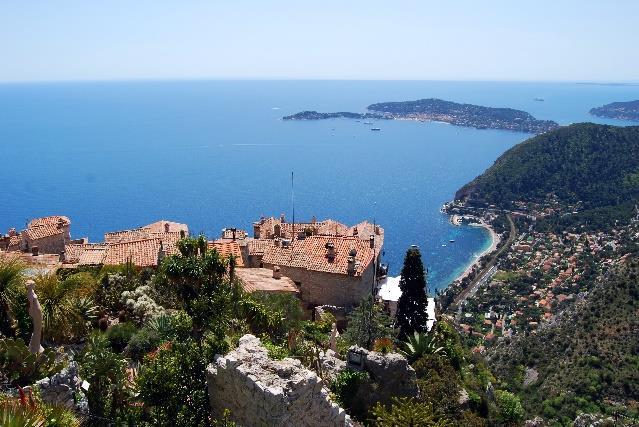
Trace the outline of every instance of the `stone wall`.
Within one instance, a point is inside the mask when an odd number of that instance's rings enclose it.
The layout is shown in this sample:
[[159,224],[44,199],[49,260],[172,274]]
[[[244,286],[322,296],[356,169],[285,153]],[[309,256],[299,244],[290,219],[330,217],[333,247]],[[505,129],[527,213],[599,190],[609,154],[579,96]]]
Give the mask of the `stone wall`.
[[352,422],[344,410],[330,400],[329,394],[322,381],[315,373],[305,368],[298,360],[287,358],[280,361],[270,360],[259,339],[251,335],[246,335],[240,339],[239,347],[225,356],[216,356],[214,363],[207,367],[207,381],[210,401],[213,415],[218,418],[226,408],[231,411],[231,419],[245,427],[262,426],[351,426]]
[[[308,270],[304,268],[290,267],[279,265],[281,274],[290,278],[299,284],[300,294],[302,301],[313,306],[318,305],[329,305],[349,307],[350,306],[358,305],[362,299],[370,294],[372,285],[374,280],[374,266],[371,262],[368,267],[363,271],[362,276],[350,276],[343,274],[337,274]],[[273,265],[264,262],[264,267],[272,269]]]
[[349,349],[346,368],[368,372],[373,383],[373,387],[364,389],[356,395],[366,406],[371,407],[378,402],[385,404],[391,403],[392,397],[417,397],[419,392],[415,370],[410,365],[405,357],[397,353],[379,353],[354,346]]

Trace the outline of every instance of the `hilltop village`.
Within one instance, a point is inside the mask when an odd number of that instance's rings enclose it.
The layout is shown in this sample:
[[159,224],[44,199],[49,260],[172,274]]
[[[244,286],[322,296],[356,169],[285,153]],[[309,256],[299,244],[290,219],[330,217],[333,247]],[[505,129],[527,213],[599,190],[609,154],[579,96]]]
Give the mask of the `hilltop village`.
[[[365,221],[350,227],[333,220],[318,221],[314,219],[307,223],[289,223],[283,214],[279,217],[261,218],[253,224],[253,238],[243,229],[225,228],[219,238],[207,242],[209,248],[214,249],[224,257],[232,257],[237,269],[237,275],[246,291],[286,292],[295,293],[309,310],[318,306],[353,307],[369,294],[386,275],[385,267],[380,262],[384,239],[384,228]],[[70,269],[131,264],[139,268],[157,268],[164,257],[178,254],[177,241],[189,236],[189,227],[185,224],[163,220],[136,228],[105,233],[103,242],[93,243],[86,238],[71,239],[71,220],[64,216],[50,216],[31,220],[25,229],[19,232],[12,228],[0,240],[0,257],[18,257],[29,265],[54,271],[59,268]]]

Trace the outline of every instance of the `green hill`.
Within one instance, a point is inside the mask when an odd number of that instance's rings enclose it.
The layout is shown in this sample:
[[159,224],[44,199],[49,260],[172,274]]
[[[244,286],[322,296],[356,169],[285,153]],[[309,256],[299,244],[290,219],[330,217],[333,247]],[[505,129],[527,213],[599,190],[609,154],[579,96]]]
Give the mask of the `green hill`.
[[578,206],[578,213],[560,221],[576,223],[596,222],[598,227],[605,227],[615,220],[629,218],[632,214],[635,201],[639,198],[639,126],[625,127],[580,123],[558,129],[529,139],[508,150],[484,173],[458,191],[455,198],[473,205],[493,204],[506,209],[512,208],[512,201],[545,202],[551,194],[555,195],[561,205]]
[[[565,312],[557,322],[539,330],[537,334],[519,336],[496,347],[489,357],[492,371],[518,391],[529,414],[538,414],[547,419],[555,419],[566,425],[580,412],[595,412],[610,413],[621,408],[628,415],[635,417],[639,414],[639,288],[637,258],[636,254],[605,275],[588,295],[577,302],[573,308]],[[538,375],[537,380],[524,387],[524,378],[534,378],[534,370]]]

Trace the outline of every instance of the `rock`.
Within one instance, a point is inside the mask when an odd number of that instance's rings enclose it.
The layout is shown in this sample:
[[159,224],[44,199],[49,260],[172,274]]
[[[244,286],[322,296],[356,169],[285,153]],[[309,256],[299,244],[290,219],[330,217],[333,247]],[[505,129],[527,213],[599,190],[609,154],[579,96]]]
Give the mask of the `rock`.
[[285,426],[353,426],[350,418],[341,407],[332,402],[322,380],[313,372],[305,368],[299,360],[287,358],[279,361],[271,360],[259,339],[251,335],[245,335],[240,339],[238,348],[224,356],[216,356],[213,363],[207,367],[207,382],[211,407],[213,416],[220,417],[225,408],[231,411],[231,419],[243,426],[270,425]]
[[78,365],[76,361],[71,361],[68,366],[58,373],[48,378],[44,378],[34,383],[40,391],[40,396],[45,403],[64,406],[70,409],[82,412],[88,411],[88,402],[82,388],[82,384],[85,383],[78,375]]
[[524,377],[523,382],[523,386],[526,387],[533,384],[537,382],[539,375],[538,371],[533,368],[526,368]]
[[548,425],[547,424],[542,418],[537,416],[531,420],[526,420],[523,425],[523,427],[545,427]]
[[[410,365],[405,357],[397,353],[383,353],[371,351],[358,347],[354,346],[349,349],[347,368],[358,370],[364,370],[368,372],[371,378],[378,386],[375,392],[368,398],[373,402],[380,402],[383,404],[389,404],[392,397],[414,397],[418,396],[419,392],[415,370]],[[354,362],[361,357],[361,366]]]
[[338,358],[335,352],[329,349],[324,353],[320,353],[320,358],[324,379],[329,382],[332,382],[336,377],[338,373],[346,367],[346,362]]
[[603,427],[612,426],[616,425],[614,419],[609,417],[605,417],[604,415],[588,414],[583,413],[578,416],[574,421],[574,427]]

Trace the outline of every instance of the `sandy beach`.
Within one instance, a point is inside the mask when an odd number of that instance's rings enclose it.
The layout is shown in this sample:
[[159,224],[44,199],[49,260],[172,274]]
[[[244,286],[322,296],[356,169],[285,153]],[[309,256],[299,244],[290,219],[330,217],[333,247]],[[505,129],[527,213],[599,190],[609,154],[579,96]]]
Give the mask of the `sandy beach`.
[[483,256],[495,251],[501,239],[499,235],[493,230],[491,226],[482,220],[478,218],[478,222],[471,223],[468,225],[478,227],[482,227],[488,230],[490,234],[491,238],[491,245],[486,249],[476,256],[473,262],[471,262],[468,266],[453,282],[459,281],[466,277],[471,272],[473,268]]

